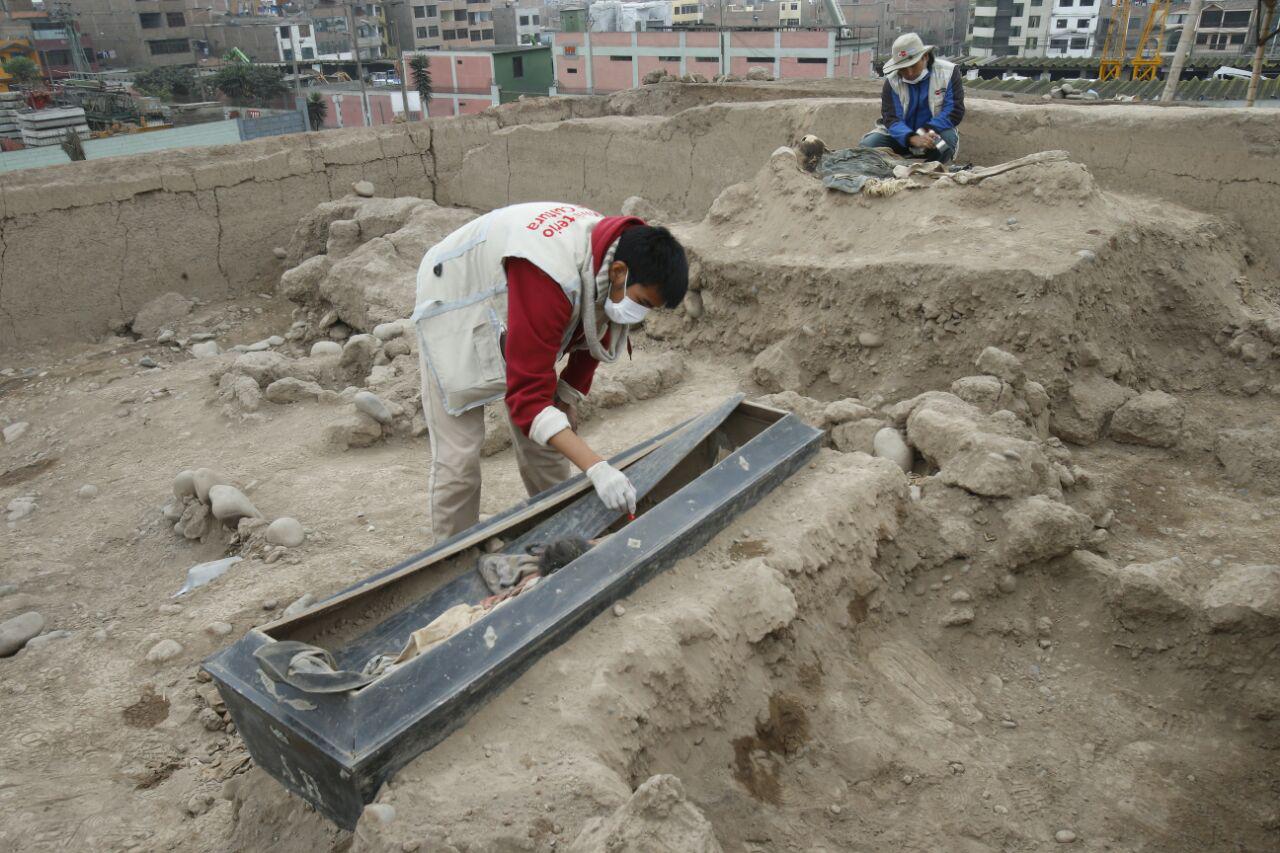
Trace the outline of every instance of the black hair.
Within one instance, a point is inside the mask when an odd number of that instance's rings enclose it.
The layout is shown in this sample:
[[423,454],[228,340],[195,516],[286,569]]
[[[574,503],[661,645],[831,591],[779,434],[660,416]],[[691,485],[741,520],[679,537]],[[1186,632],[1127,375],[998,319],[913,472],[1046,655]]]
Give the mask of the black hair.
[[630,282],[657,286],[667,308],[675,308],[681,303],[688,289],[688,262],[684,248],[667,228],[658,226],[636,225],[625,229],[620,237],[614,260],[625,263],[630,273]]
[[548,575],[572,562],[590,550],[591,546],[587,541],[579,537],[572,536],[554,540],[548,543],[530,545],[527,550],[530,554],[537,556],[539,560],[539,569],[541,574]]

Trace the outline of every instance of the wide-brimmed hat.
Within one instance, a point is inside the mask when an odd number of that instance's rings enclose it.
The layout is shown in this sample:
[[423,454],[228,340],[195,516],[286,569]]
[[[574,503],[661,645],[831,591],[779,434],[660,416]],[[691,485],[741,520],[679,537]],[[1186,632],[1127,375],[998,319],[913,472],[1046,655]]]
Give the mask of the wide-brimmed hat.
[[933,50],[934,45],[925,45],[917,33],[907,33],[898,37],[893,43],[889,60],[884,65],[882,72],[886,74],[911,65],[923,55]]

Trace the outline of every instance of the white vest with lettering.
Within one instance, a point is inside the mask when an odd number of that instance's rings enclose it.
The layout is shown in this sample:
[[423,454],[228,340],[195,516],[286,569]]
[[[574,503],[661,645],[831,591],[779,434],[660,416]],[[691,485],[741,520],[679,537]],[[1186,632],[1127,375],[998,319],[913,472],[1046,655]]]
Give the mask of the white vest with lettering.
[[534,264],[560,285],[572,306],[571,320],[563,335],[561,354],[566,350],[581,317],[581,294],[595,292],[591,234],[604,216],[588,208],[565,203],[543,202],[512,205],[489,212],[453,232],[425,253],[417,275],[416,306],[412,317],[417,329],[420,349],[449,413],[456,415],[506,396],[506,371],[501,339],[507,327],[507,286],[504,262],[507,258],[522,258]]
[[[935,57],[930,73],[928,97],[928,104],[932,115],[937,116],[941,111],[951,80],[955,66],[953,62]],[[909,84],[901,78],[900,71],[893,71],[885,78],[897,96],[902,108],[904,121],[910,103]],[[920,129],[912,127],[913,131]]]

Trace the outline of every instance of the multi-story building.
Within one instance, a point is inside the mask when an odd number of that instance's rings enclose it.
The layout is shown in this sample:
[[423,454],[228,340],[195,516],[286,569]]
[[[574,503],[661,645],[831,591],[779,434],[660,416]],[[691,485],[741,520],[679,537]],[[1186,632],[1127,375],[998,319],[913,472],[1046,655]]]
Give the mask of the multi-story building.
[[[99,71],[98,50],[92,37],[82,30],[79,21],[70,17],[55,17],[43,11],[10,9],[0,17],[0,38],[8,42],[6,48],[0,51],[0,56],[6,59],[13,55],[29,55],[40,67],[43,74],[55,80],[73,71]],[[78,49],[81,57],[79,63],[75,54]]]
[[820,29],[705,30],[679,29],[630,32],[553,33],[552,55],[557,93],[573,95],[604,94],[638,86],[649,71],[663,70],[674,75],[701,74],[709,79],[718,74],[744,75],[753,67],[762,67],[777,79],[812,79],[872,76],[872,42],[841,39],[834,28]]
[[779,12],[778,21],[780,26],[789,27],[796,27],[801,26],[805,3],[800,0],[782,0],[779,4]]
[[[969,20],[968,0],[876,0],[852,5],[841,3],[840,8],[848,24],[859,32],[876,39],[878,54],[887,54],[894,40],[904,32],[917,32],[926,44],[933,44],[943,54],[958,54],[962,52]],[[805,20],[805,25],[822,24],[811,17]],[[814,12],[823,11],[821,3],[813,7]]]
[[440,6],[438,2],[422,0],[405,0],[405,2],[392,3],[389,11],[395,26],[396,44],[402,52],[437,50],[442,48]]
[[[351,59],[351,44],[347,5],[327,0],[321,0],[311,6],[311,20],[317,58]],[[360,3],[351,7],[351,17],[355,20],[357,41],[360,59],[372,59],[385,58],[391,55],[388,27],[382,3]]]
[[704,19],[702,8],[698,0],[671,0],[673,26],[688,26],[701,24]]
[[187,16],[186,0],[76,0],[75,8],[82,31],[92,37],[102,64],[109,67],[143,68],[158,66],[191,65],[195,62]]
[[1048,37],[1052,6],[1057,0],[1023,0],[1015,3],[1011,0],[974,0],[966,40],[969,53],[976,57],[1005,56],[1043,56],[1048,48]]
[[1050,57],[1089,57],[1102,48],[1098,40],[1100,13],[1099,0],[1052,0],[1054,5],[1049,16],[1048,45],[1043,55]]
[[275,63],[294,59],[294,42],[301,48],[297,56],[301,60],[316,59],[318,54],[313,27],[309,19],[284,19],[272,16],[236,17],[220,16],[207,22],[194,22],[190,25],[194,49],[199,62],[217,62],[233,49],[237,49],[254,62]]
[[494,38],[498,46],[529,46],[539,45],[543,28],[541,7],[533,4],[535,0],[523,0],[519,3],[514,0],[495,0],[493,7]]

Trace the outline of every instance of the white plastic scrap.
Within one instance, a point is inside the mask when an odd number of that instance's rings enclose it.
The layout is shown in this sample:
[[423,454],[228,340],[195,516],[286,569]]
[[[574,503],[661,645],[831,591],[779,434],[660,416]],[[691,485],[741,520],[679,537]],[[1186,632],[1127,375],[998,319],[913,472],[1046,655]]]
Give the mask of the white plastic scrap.
[[172,597],[179,597],[188,593],[195,589],[205,585],[224,574],[231,566],[243,559],[239,556],[234,556],[223,559],[197,564],[188,570],[186,581],[180,590]]

